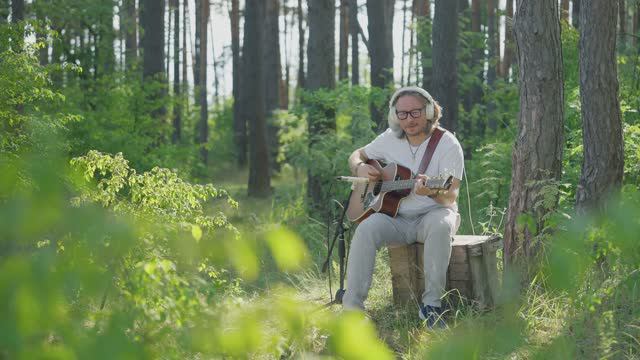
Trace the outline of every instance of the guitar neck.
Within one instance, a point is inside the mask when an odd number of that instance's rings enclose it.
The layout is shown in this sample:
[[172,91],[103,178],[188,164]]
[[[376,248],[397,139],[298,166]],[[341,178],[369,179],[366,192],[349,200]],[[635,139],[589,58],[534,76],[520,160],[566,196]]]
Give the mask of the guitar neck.
[[[395,191],[401,190],[412,189],[417,179],[407,179],[409,180],[404,180],[386,181],[382,182],[381,190],[382,192]],[[424,185],[432,189],[444,189],[444,180],[440,179],[428,179]]]

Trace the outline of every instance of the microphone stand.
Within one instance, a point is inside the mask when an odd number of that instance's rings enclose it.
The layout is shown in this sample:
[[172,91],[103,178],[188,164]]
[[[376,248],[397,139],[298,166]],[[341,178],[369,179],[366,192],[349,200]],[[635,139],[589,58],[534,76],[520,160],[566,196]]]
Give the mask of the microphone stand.
[[336,241],[338,241],[338,245],[340,281],[340,287],[337,291],[333,300],[326,304],[325,303],[325,308],[334,304],[342,304],[342,300],[345,292],[344,286],[345,274],[345,268],[344,266],[346,254],[345,237],[344,238],[345,228],[343,224],[348,205],[349,200],[353,191],[353,185],[347,199],[342,204],[342,211],[338,222],[336,226],[336,230],[333,239],[329,248],[327,257],[322,267],[322,272],[325,273],[328,269],[332,254]]

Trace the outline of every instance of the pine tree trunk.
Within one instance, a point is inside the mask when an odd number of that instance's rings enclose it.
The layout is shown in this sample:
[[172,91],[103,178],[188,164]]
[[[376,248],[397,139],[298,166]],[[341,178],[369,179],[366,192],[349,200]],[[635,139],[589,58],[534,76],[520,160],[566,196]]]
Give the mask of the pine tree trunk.
[[298,14],[298,33],[299,41],[298,48],[299,52],[298,57],[298,78],[297,89],[305,89],[305,72],[304,57],[305,41],[304,20],[302,4],[302,0],[298,0],[297,12]]
[[[42,43],[43,47],[39,49],[39,57],[38,55],[40,65],[45,66],[49,63],[49,45],[47,37],[46,32],[39,31],[36,35],[37,41]],[[36,0],[33,4],[37,20],[44,24],[46,20],[46,14],[45,3],[41,0]]]
[[340,0],[340,15],[339,52],[339,72],[338,76],[339,80],[348,79],[348,64],[347,57],[348,59],[349,39],[349,13],[348,0]]
[[358,7],[357,0],[349,0],[349,29],[351,37],[351,81],[353,85],[359,85],[359,50],[358,27]]
[[[393,82],[393,39],[392,32],[393,26],[394,0],[367,0],[369,44],[371,63],[371,86],[383,89]],[[375,104],[371,103],[371,117],[378,125],[378,131],[380,132],[387,127],[387,123],[384,108],[378,108]]]
[[263,48],[263,35],[265,12],[265,0],[247,0],[245,10],[245,41],[243,45],[243,66],[244,71],[242,92],[246,93],[246,104],[251,106],[251,110],[248,114],[249,134],[249,168],[248,195],[254,197],[262,197],[269,196],[271,192],[269,166],[269,156],[268,139],[264,105],[264,78],[262,60]]
[[200,147],[200,154],[202,162],[206,166],[208,163],[208,151],[207,147],[208,139],[208,111],[207,88],[207,48],[208,44],[207,33],[207,27],[209,19],[209,0],[200,0],[198,4],[201,8],[199,12],[200,17],[200,21],[196,23],[200,24],[200,31],[199,38],[200,42],[199,61],[199,87],[198,87],[200,111],[200,118],[198,124],[197,136]]
[[0,25],[8,23],[8,19],[10,12],[10,7],[9,0],[0,0]]
[[[560,36],[560,26],[557,0],[522,0],[518,2],[514,26],[514,33],[517,49],[519,73],[520,105],[518,131],[512,154],[512,175],[510,196],[504,235],[504,250],[505,272],[510,271],[513,265],[527,265],[527,261],[537,254],[539,243],[533,243],[533,238],[544,229],[544,216],[557,205],[557,197],[550,207],[539,204],[545,186],[553,186],[561,178],[564,140],[562,50]],[[531,222],[533,227],[519,225],[519,219],[523,219],[525,224]]]
[[[432,77],[433,70],[432,57],[433,53],[432,44],[432,22],[430,10],[430,0],[416,0],[414,4],[414,10],[417,26],[417,48],[421,59],[420,63],[422,72],[422,87],[430,92],[432,85],[433,75]],[[418,77],[418,73],[416,73],[416,77]]]
[[179,143],[181,139],[181,131],[182,127],[181,114],[182,110],[181,101],[180,63],[180,11],[179,0],[172,0],[172,7],[174,14],[174,50],[174,57],[173,61],[174,69],[173,68],[174,76],[173,88],[175,101],[173,116],[173,134],[172,139],[173,143]]
[[[164,77],[165,73],[164,62],[164,1],[152,0],[141,0],[140,7],[140,16],[142,31],[142,37],[141,41],[143,52],[143,78],[146,84],[157,82],[165,84]],[[162,123],[165,121],[166,109],[164,103],[158,100],[165,96],[166,92],[166,88],[162,87],[152,86],[152,90],[147,93],[149,97],[147,101],[151,103],[161,103],[157,108],[153,109],[152,116]]]
[[640,3],[637,3],[634,7],[634,9],[632,21],[632,31],[634,36],[632,38],[632,47],[633,49],[637,49],[638,41],[638,27],[640,19],[639,13],[640,9]]
[[121,24],[125,37],[125,65],[127,70],[130,71],[134,69],[138,61],[138,43],[137,38],[138,34],[137,27],[136,0],[123,0],[123,19],[121,20]]
[[407,82],[405,80],[405,60],[407,53],[405,46],[405,39],[407,27],[407,11],[408,9],[407,0],[403,0],[403,4],[402,8],[403,12],[402,28],[401,45],[401,83],[400,81],[401,86],[406,86]]
[[[496,70],[496,35],[497,31],[496,20],[496,0],[487,0],[487,24],[488,40],[487,44],[488,50],[488,54],[487,61],[488,65],[487,74],[487,83],[488,89],[492,92],[495,86],[495,82],[497,77]],[[487,105],[488,125],[490,130],[494,132],[497,130],[497,124],[495,110],[495,104],[493,101],[489,101]]]
[[242,104],[241,97],[241,74],[240,51],[240,40],[239,23],[240,21],[239,0],[232,0],[231,19],[232,62],[233,82],[233,97],[234,101],[233,110],[233,114],[234,142],[236,150],[236,157],[237,163],[240,167],[244,167],[247,162],[247,137],[246,120],[241,109]]
[[618,192],[622,184],[624,156],[621,113],[618,98],[618,88],[616,54],[616,7],[606,0],[582,0],[580,18],[581,29],[580,38],[580,87],[584,155],[581,179],[577,191],[576,207],[582,212],[590,210],[603,211],[607,201],[613,193]]
[[573,4],[572,11],[572,25],[577,29],[579,28],[580,12],[580,10],[581,0],[572,0]]
[[12,23],[16,23],[20,21],[24,20],[25,14],[25,4],[24,0],[11,0],[11,7]]
[[266,8],[263,47],[264,100],[265,102],[265,113],[267,121],[267,127],[270,155],[270,169],[278,171],[276,160],[279,146],[278,133],[279,129],[274,120],[274,112],[279,108],[280,102],[280,84],[282,76],[280,54],[280,44],[279,17],[280,9],[279,0],[263,0],[266,4]]
[[436,0],[433,27],[433,77],[431,89],[435,100],[438,101],[443,108],[443,114],[441,123],[444,127],[453,132],[457,131],[458,103],[458,87],[457,56],[458,28],[457,8],[458,2],[447,0]]
[[569,0],[561,0],[561,19],[567,21],[568,21],[569,17]]
[[115,30],[113,26],[114,9],[115,3],[113,0],[105,0],[99,9],[98,20],[98,38],[96,51],[98,75],[103,75],[112,73],[115,69],[115,54],[114,45],[116,37]]
[[[312,91],[323,89],[333,89],[335,85],[335,8],[332,2],[324,0],[308,0],[309,41],[307,50],[308,68],[308,75],[305,89]],[[334,132],[336,127],[334,109],[325,107],[319,101],[308,104],[308,130],[310,142],[309,146],[312,151],[320,138]],[[320,207],[322,198],[320,174],[314,172],[311,166],[308,175],[308,194],[310,198],[312,207]]]
[[[471,104],[474,105],[480,103],[483,97],[483,92],[482,85],[485,79],[484,74],[484,46],[479,44],[484,43],[483,39],[483,35],[481,31],[482,18],[481,13],[481,0],[472,0],[472,11],[471,26],[473,34],[473,44],[471,64],[471,69],[477,69],[477,81],[473,86],[470,94],[471,98]],[[485,121],[478,121],[477,125],[478,127],[477,134],[480,138],[484,136],[485,126]]]
[[202,16],[201,12],[202,10],[202,6],[201,2],[206,0],[195,0],[195,31],[193,49],[192,55],[194,59],[193,66],[194,92],[195,103],[198,104],[200,103],[200,86],[201,82],[200,71],[201,67],[200,63],[201,59],[201,43],[202,29],[201,22]]
[[512,25],[513,19],[513,0],[506,0],[506,2],[505,36],[504,51],[504,55],[502,63],[502,68],[501,72],[504,79],[508,81],[510,77],[509,73],[511,69],[511,64],[513,60],[513,52],[514,48],[513,37],[513,29]]
[[[612,7],[617,5],[618,11],[619,33],[618,47],[622,53],[626,47],[626,36],[627,31],[626,22],[626,4],[625,0],[615,0],[609,3]],[[618,2],[618,4],[615,3]]]

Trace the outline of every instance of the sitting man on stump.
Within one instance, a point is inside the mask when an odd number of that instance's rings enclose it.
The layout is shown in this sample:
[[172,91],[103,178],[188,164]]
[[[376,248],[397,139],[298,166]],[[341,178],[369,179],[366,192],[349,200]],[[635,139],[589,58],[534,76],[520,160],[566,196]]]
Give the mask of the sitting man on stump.
[[[369,216],[358,225],[351,243],[347,269],[347,289],[343,299],[343,308],[362,310],[370,288],[374,269],[376,251],[384,246],[408,245],[417,242],[424,243],[424,272],[425,290],[422,296],[419,313],[420,318],[427,321],[428,327],[443,326],[441,299],[445,291],[446,277],[451,251],[451,238],[457,231],[460,221],[456,202],[464,165],[462,148],[454,135],[438,126],[442,109],[426,90],[418,87],[404,87],[395,92],[389,103],[388,129],[367,145],[354,151],[349,158],[349,167],[354,175],[377,181],[382,176],[379,169],[367,163],[370,158],[388,163],[394,162],[411,170],[417,180],[410,194],[402,199],[395,218],[377,211]],[[432,189],[426,186],[425,180],[436,177],[453,175],[453,182],[448,191]],[[419,171],[422,166],[427,169]]]

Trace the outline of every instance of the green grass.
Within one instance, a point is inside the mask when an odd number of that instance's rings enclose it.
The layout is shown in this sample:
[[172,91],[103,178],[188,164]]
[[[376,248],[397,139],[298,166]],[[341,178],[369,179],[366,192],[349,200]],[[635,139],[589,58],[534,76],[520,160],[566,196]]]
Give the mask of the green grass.
[[[374,278],[366,306],[366,314],[375,325],[379,337],[399,359],[448,358],[526,359],[603,358],[637,359],[640,353],[640,288],[637,276],[629,281],[628,289],[616,288],[615,292],[604,293],[594,309],[569,294],[548,290],[538,277],[526,287],[518,298],[503,301],[503,305],[491,311],[481,312],[468,305],[455,308],[447,316],[448,330],[429,330],[417,317],[417,304],[400,307],[393,304],[391,280],[387,251],[383,250],[377,255]],[[284,172],[273,178],[274,195],[267,199],[253,199],[246,196],[246,171],[227,172],[213,181],[216,186],[226,189],[241,204],[238,210],[223,209],[243,234],[253,238],[262,255],[260,277],[254,282],[246,282],[243,286],[253,302],[269,294],[283,284],[294,289],[296,299],[313,305],[317,311],[342,312],[341,306],[335,305],[325,310],[321,306],[330,300],[327,275],[319,272],[326,253],[326,225],[323,220],[308,217],[303,201],[305,194],[304,177],[286,168]],[[302,271],[291,273],[280,272],[260,239],[260,232],[273,223],[282,223],[299,233],[309,249],[311,260]],[[312,333],[307,336],[307,346],[299,349],[291,348],[290,355],[296,357],[310,351],[317,354],[324,354],[327,339],[322,333]],[[335,254],[332,266],[332,294],[338,287],[338,264]],[[214,203],[214,209],[223,211]]]

